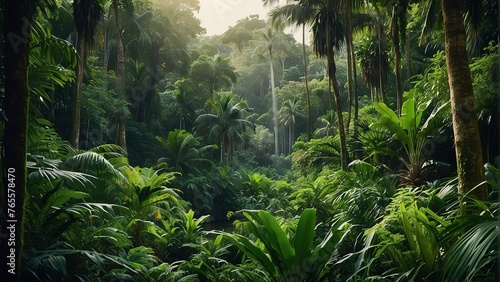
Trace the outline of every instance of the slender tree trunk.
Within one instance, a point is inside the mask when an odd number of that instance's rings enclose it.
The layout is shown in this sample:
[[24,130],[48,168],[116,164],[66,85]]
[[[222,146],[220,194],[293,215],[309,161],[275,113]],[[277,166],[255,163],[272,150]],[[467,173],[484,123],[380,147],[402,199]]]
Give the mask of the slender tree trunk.
[[27,134],[29,107],[28,75],[30,34],[32,1],[28,0],[6,0],[3,5],[3,32],[4,46],[3,50],[4,82],[4,113],[6,118],[5,122],[3,142],[3,175],[2,179],[3,189],[2,212],[3,210],[0,245],[0,269],[2,273],[2,281],[19,281],[21,262],[21,254],[24,238],[24,207],[26,196],[26,181]]
[[[358,96],[357,77],[357,66],[355,53],[354,48],[354,46],[351,46],[350,50],[351,52],[352,64],[353,84],[354,94],[353,98],[354,102],[354,121],[358,120],[358,115],[359,107]],[[352,36],[351,39],[351,44],[353,44],[352,40]]]
[[444,22],[445,42],[446,61],[450,91],[455,148],[457,160],[458,188],[459,193],[464,194],[469,193],[479,199],[484,200],[488,198],[488,191],[487,186],[483,184],[474,189],[474,188],[485,179],[483,165],[482,152],[473,92],[472,81],[466,48],[466,36],[463,19],[463,15],[459,5],[460,1],[450,0],[442,0],[441,3]]
[[352,4],[349,0],[347,3],[346,20],[347,27],[346,28],[346,33],[347,59],[347,66],[348,88],[348,116],[346,124],[346,130],[348,134],[349,130],[352,114],[353,94],[353,72],[352,68],[353,60],[352,53],[351,51],[353,47],[352,38]]
[[307,141],[311,140],[312,134],[311,115],[310,94],[308,79],[308,71],[307,56],[306,52],[305,35],[305,24],[303,24],[302,27],[302,42],[304,66],[304,70],[305,84],[306,91],[307,111]]
[[410,51],[411,43],[411,38],[410,34],[407,34],[406,38],[405,47],[406,72],[406,83],[411,77],[412,73],[411,68],[412,70],[412,64]]
[[273,62],[272,47],[269,47],[269,51],[270,59],[269,64],[270,68],[271,84],[272,101],[273,117],[274,127],[275,149],[275,154],[279,154],[279,139],[278,133],[279,135],[278,120],[277,114],[278,110],[277,101],[275,86],[274,75]]
[[[345,131],[344,127],[342,109],[341,104],[340,93],[336,76],[336,67],[334,59],[333,50],[332,46],[327,46],[328,67],[329,71],[329,79],[333,87],[333,94],[336,107],[338,126],[338,130],[340,139],[341,153],[340,151],[341,159],[341,168],[346,171],[348,170],[348,155],[347,151]],[[327,42],[330,42],[329,38],[329,34],[327,34]]]
[[[401,74],[401,55],[400,50],[399,33],[399,25],[397,11],[397,5],[393,6],[392,19],[392,26],[391,31],[394,51],[395,61],[395,66],[394,64],[396,79],[396,87],[397,113],[399,117],[401,115],[401,111],[403,100],[403,94]],[[400,28],[405,28],[404,26]]]
[[87,50],[85,41],[83,35],[78,35],[78,46],[80,54],[78,58],[77,72],[76,79],[76,90],[73,101],[73,106],[72,127],[70,139],[70,144],[77,149],[79,148],[80,129],[81,115],[81,98],[83,82],[85,66],[87,59]]
[[[116,91],[119,99],[126,102],[125,91],[125,59],[124,50],[121,33],[121,28],[120,19],[118,11],[118,0],[113,0],[112,4],[115,16],[115,32],[117,44],[117,82]],[[126,153],[126,116],[124,115],[119,118],[118,127],[118,144]]]

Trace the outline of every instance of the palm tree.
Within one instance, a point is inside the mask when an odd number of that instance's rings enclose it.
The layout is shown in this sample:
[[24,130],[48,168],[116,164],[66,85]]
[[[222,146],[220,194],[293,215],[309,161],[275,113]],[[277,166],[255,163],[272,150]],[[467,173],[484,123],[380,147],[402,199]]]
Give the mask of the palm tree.
[[441,0],[441,5],[444,22],[446,62],[448,73],[448,80],[450,88],[450,95],[455,145],[457,160],[458,186],[459,192],[464,194],[469,193],[482,200],[488,199],[488,189],[485,184],[479,185],[484,179],[482,152],[476,112],[474,102],[474,96],[470,71],[467,57],[466,42],[466,35],[461,7],[462,1]]
[[334,111],[333,110],[328,112],[324,115],[318,118],[318,122],[323,126],[321,127],[316,129],[315,131],[315,135],[320,138],[322,137],[329,136],[334,136],[335,130],[335,125],[337,122],[337,117]]
[[175,172],[186,173],[192,170],[196,170],[196,168],[204,164],[211,163],[208,159],[201,157],[203,152],[211,148],[216,148],[216,145],[209,145],[200,147],[200,142],[190,133],[184,130],[177,129],[170,132],[166,138],[156,136],[157,141],[160,143],[161,147],[164,152],[165,156],[159,159],[158,162],[166,161],[172,167]]
[[[112,6],[115,18],[115,36],[117,52],[117,58],[116,77],[117,75],[116,92],[119,99],[126,102],[125,91],[125,53],[122,38],[122,31],[120,18],[119,11],[119,0],[112,0]],[[126,153],[126,132],[125,128],[126,122],[126,116],[120,116],[117,127],[117,136],[118,146],[119,144]],[[125,0],[126,4],[130,4],[129,0]]]
[[268,62],[269,62],[270,78],[271,83],[272,105],[273,116],[274,132],[274,138],[275,142],[274,146],[275,150],[275,154],[279,154],[279,142],[278,137],[279,137],[278,112],[278,103],[276,94],[275,83],[274,71],[273,64],[273,49],[274,45],[278,39],[278,36],[276,35],[271,27],[268,27],[257,34],[261,37],[269,55]]
[[216,91],[219,91],[226,87],[229,87],[237,81],[237,75],[234,70],[234,67],[231,66],[229,62],[229,58],[224,58],[218,54],[212,57],[202,55],[197,59],[195,60],[191,66],[190,75],[191,77],[203,82],[207,84],[209,89],[210,98],[213,99]]
[[280,121],[285,125],[289,126],[289,153],[293,152],[292,151],[294,139],[294,126],[298,118],[305,118],[305,116],[301,109],[300,101],[295,99],[291,100],[289,99],[284,102],[281,109],[279,113],[280,117]]
[[[356,52],[361,68],[361,75],[366,85],[369,86],[371,95],[371,100],[378,102],[384,100],[382,92],[380,90],[380,96],[378,90],[382,88],[383,84],[386,82],[389,69],[388,55],[384,47],[379,48],[378,41],[375,36],[372,39],[366,38],[362,40],[358,50]],[[383,53],[379,53],[381,49]]]
[[245,100],[238,101],[234,95],[230,93],[218,94],[215,101],[209,101],[212,107],[213,114],[203,114],[198,117],[195,122],[197,131],[201,133],[206,133],[207,130],[209,140],[215,140],[220,145],[221,153],[221,161],[223,161],[227,164],[231,164],[233,159],[233,154],[236,143],[243,141],[243,137],[242,134],[249,128],[254,129],[254,124],[247,120],[247,115],[251,110]]
[[[311,111],[310,106],[310,95],[308,77],[308,68],[306,51],[305,34],[305,28],[308,22],[312,19],[313,15],[312,10],[305,7],[296,3],[290,3],[293,1],[288,1],[288,4],[284,6],[275,8],[272,12],[272,18],[273,22],[280,18],[285,20],[285,23],[291,25],[291,24],[302,25],[302,47],[304,67],[304,73],[306,90],[307,110],[307,139],[310,140],[311,138],[311,126],[310,115]],[[266,1],[263,2],[271,4],[276,2],[276,0]]]
[[[344,171],[348,169],[348,156],[342,109],[339,86],[336,76],[336,67],[334,57],[334,49],[339,50],[345,38],[344,29],[339,12],[339,3],[333,0],[323,1],[316,0],[306,1],[306,4],[311,5],[316,8],[316,14],[312,23],[314,49],[317,55],[327,58],[329,79],[333,88],[333,95],[336,107],[338,122],[338,130],[340,139],[341,153],[341,167]],[[331,91],[329,86],[329,91]]]
[[79,148],[80,128],[80,103],[85,67],[87,59],[94,44],[97,27],[103,12],[103,8],[98,0],[77,0],[73,2],[73,16],[78,36],[77,43],[80,55],[79,57],[77,71],[76,90],[73,102],[73,108],[72,127],[71,131],[70,142],[75,148]]

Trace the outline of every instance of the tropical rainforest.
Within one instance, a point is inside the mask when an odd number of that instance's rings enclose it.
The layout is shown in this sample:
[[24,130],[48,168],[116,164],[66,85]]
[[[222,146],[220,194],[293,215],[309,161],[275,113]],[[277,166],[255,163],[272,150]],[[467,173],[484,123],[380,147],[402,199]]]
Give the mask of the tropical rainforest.
[[[254,14],[241,19],[222,34],[208,36],[198,16],[200,0],[4,0],[0,6],[2,30],[0,88],[2,151],[1,281],[457,281],[499,281],[499,123],[498,119],[499,67],[499,31],[498,2],[494,0],[320,0],[256,1],[272,10],[266,18]],[[290,27],[302,36],[291,35]]]

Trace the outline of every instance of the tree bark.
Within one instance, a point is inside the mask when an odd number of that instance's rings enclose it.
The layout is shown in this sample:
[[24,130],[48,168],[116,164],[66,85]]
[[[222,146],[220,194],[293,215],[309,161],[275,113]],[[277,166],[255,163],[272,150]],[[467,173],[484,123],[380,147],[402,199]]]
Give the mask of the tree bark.
[[0,244],[2,281],[19,281],[20,274],[21,252],[23,245],[24,228],[23,223],[24,208],[26,189],[27,128],[29,108],[28,72],[29,58],[29,50],[32,1],[28,0],[6,0],[4,4],[3,13],[4,59],[3,57],[5,84],[4,113],[6,117],[3,140],[3,176],[2,180],[3,188],[2,209],[3,213],[1,231]]
[[[117,44],[117,69],[116,73],[117,77],[117,83],[116,90],[118,98],[123,101],[126,101],[125,92],[125,59],[124,50],[121,33],[121,28],[120,19],[118,11],[118,0],[113,0],[112,4],[115,15],[115,32]],[[118,144],[126,153],[126,129],[125,131],[126,118],[125,114],[119,118],[118,127]]]
[[352,33],[352,4],[349,0],[346,5],[346,24],[347,24],[345,37],[346,41],[347,51],[347,66],[348,88],[348,116],[346,126],[346,130],[349,134],[349,130],[351,121],[353,101],[354,94],[353,83],[353,55],[352,48],[353,50]]
[[[344,127],[342,109],[341,104],[340,93],[336,76],[336,67],[334,59],[333,50],[332,46],[327,46],[328,71],[329,79],[333,87],[333,91],[334,101],[336,105],[336,109],[338,125],[338,129],[340,140],[341,152],[340,150],[341,160],[341,168],[346,171],[348,170],[348,157],[346,141],[345,131]],[[327,33],[327,42],[330,42],[329,35]]]
[[[397,9],[397,5],[393,6],[392,19],[392,26],[391,31],[393,42],[394,54],[395,66],[394,64],[396,79],[396,87],[397,113],[399,117],[401,115],[401,111],[403,100],[403,94],[401,74],[401,62],[400,43],[399,39],[400,29],[399,25]],[[404,26],[400,28],[405,28]]]
[[304,72],[306,93],[307,109],[307,141],[311,140],[312,135],[311,114],[310,97],[310,93],[308,79],[308,69],[307,58],[305,40],[305,24],[303,24],[302,27],[302,43],[304,67]]
[[278,109],[274,78],[273,59],[272,50],[272,46],[268,47],[270,58],[269,65],[270,69],[271,83],[272,103],[273,115],[274,133],[275,145],[275,155],[279,154],[279,144],[278,133],[279,135],[278,119],[277,115]]
[[460,6],[461,1],[449,0],[442,0],[441,2],[444,25],[446,61],[450,91],[455,149],[457,161],[458,187],[459,194],[469,194],[485,201],[488,197],[488,190],[486,185],[477,185],[485,180],[481,145],[476,112],[475,108],[472,81],[466,48],[466,36],[463,15]]
[[78,44],[79,52],[77,69],[76,82],[76,89],[75,94],[73,98],[73,105],[72,126],[70,140],[70,144],[77,149],[79,148],[80,129],[81,115],[81,98],[83,82],[85,66],[87,59],[87,50],[85,42],[83,35],[78,35]]

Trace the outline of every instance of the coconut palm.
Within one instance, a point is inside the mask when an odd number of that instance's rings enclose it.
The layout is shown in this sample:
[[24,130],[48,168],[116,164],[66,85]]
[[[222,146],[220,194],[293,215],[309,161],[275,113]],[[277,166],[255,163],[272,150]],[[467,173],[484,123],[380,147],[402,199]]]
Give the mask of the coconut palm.
[[251,110],[248,106],[247,102],[243,100],[238,100],[232,93],[227,93],[223,94],[217,94],[214,101],[208,101],[212,107],[213,114],[202,114],[195,121],[197,132],[207,134],[209,140],[215,141],[220,145],[221,153],[221,160],[227,164],[231,164],[233,159],[233,155],[236,144],[243,141],[243,134],[249,129],[253,129],[254,127],[253,123],[247,120],[247,115]]

